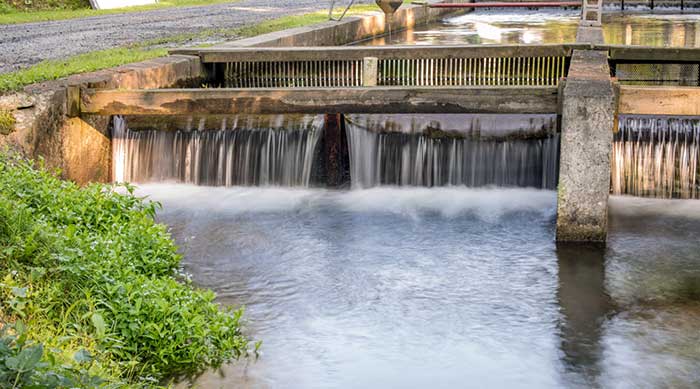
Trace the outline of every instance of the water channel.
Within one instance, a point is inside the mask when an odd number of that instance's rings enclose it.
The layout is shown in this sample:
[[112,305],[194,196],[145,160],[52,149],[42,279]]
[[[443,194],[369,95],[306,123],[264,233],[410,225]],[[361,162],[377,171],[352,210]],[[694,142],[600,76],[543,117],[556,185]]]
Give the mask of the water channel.
[[[434,44],[505,44],[572,43],[576,42],[576,29],[580,14],[580,10],[568,10],[550,9],[532,10],[515,9],[511,10],[480,10],[460,16],[448,18],[430,25],[394,33],[390,39],[384,37],[362,42],[367,45],[402,44],[429,45]],[[670,15],[641,14],[632,12],[627,14],[613,13],[604,14],[603,23],[606,43],[613,44],[683,47],[700,47],[700,14]]]
[[[697,388],[700,382],[700,201],[676,199],[695,196],[697,172],[683,166],[697,164],[699,120],[672,127],[684,134],[682,144],[655,136],[635,137],[637,127],[656,135],[665,124],[629,120],[618,142],[620,159],[655,161],[654,146],[671,147],[674,162],[694,153],[696,159],[679,166],[662,165],[659,175],[677,177],[676,168],[687,174],[664,193],[637,193],[665,199],[612,196],[610,203],[608,246],[557,246],[554,241],[557,195],[555,191],[558,138],[551,118],[401,118],[358,116],[347,118],[352,188],[340,190],[318,188],[311,177],[320,119],[309,116],[290,124],[280,117],[254,121],[243,118],[215,119],[213,132],[190,120],[189,128],[163,135],[155,131],[132,131],[125,123],[115,123],[115,175],[141,183],[137,193],[163,203],[157,219],[168,225],[184,256],[184,266],[196,284],[216,291],[222,304],[246,308],[245,330],[252,338],[264,340],[260,359],[238,362],[197,378],[197,387],[306,388],[445,388],[466,387],[515,388]],[[393,44],[574,42],[576,11],[484,12],[451,18],[429,27],[395,34]],[[700,46],[700,19],[696,17],[619,16],[605,28],[609,42]],[[448,131],[458,121],[462,132],[445,140],[430,134]],[[653,162],[638,162],[640,172],[656,171]],[[489,155],[476,165],[460,155]],[[622,161],[619,169],[636,168]],[[520,136],[501,138],[504,131]]]

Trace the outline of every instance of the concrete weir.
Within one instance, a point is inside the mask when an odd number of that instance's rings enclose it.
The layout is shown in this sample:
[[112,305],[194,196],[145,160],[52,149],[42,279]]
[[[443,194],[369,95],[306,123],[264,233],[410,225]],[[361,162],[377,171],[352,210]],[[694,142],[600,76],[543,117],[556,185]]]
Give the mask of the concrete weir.
[[[209,71],[203,68],[199,56],[175,54],[170,56],[74,76],[64,79],[31,85],[16,94],[0,96],[0,109],[10,111],[16,119],[16,124],[10,134],[0,134],[0,147],[9,147],[31,158],[43,158],[48,168],[61,169],[63,178],[82,184],[93,182],[108,182],[112,180],[111,146],[109,116],[76,112],[78,91],[90,89],[110,89],[125,90],[171,88],[199,84]],[[340,22],[326,22],[316,25],[280,31],[227,43],[228,47],[265,47],[303,45],[323,46],[342,45],[383,35],[388,27],[395,31],[428,23],[455,11],[431,9],[423,6],[403,6],[392,19],[389,25],[380,11],[349,17]]]
[[[695,84],[655,86],[633,84],[634,80],[624,79],[631,66],[700,66],[700,50],[690,48],[642,47],[604,45],[600,26],[581,25],[576,44],[343,47],[314,47],[341,44],[383,33],[384,16],[375,14],[362,18],[351,18],[339,23],[330,23],[266,35],[212,48],[178,50],[168,57],[28,87],[25,94],[31,101],[20,99],[13,111],[19,122],[14,133],[0,137],[0,142],[16,146],[31,158],[44,157],[49,167],[62,169],[64,177],[80,183],[112,181],[111,140],[109,121],[111,115],[153,115],[164,121],[174,115],[309,114],[325,116],[325,134],[319,149],[324,161],[318,172],[330,186],[342,186],[347,180],[347,129],[343,114],[541,114],[560,115],[561,139],[558,186],[555,174],[548,175],[547,188],[558,188],[557,242],[605,242],[607,235],[607,206],[611,185],[611,157],[616,113],[638,115],[661,114],[681,116],[700,115],[700,76]],[[436,14],[425,7],[406,7],[393,18],[394,29],[428,22]],[[555,152],[548,161],[557,162]],[[288,44],[306,47],[281,47]],[[204,84],[210,87],[187,88]]]

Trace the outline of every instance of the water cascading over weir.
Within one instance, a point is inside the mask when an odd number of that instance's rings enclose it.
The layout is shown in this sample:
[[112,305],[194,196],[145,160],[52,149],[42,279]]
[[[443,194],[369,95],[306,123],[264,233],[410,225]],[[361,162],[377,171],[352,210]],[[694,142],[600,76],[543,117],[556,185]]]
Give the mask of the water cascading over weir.
[[[699,50],[580,43],[575,44],[331,47],[256,48],[234,47],[177,50],[176,54],[198,57],[204,88],[140,89],[85,88],[70,93],[71,115],[89,115],[167,118],[180,115],[202,116],[207,124],[171,125],[114,126],[114,179],[139,182],[168,180],[202,185],[312,186],[359,189],[385,185],[400,186],[529,187],[557,190],[557,241],[605,241],[607,232],[609,193],[670,198],[699,198],[697,119],[700,112]],[[257,123],[231,115],[281,115],[277,125]],[[295,115],[316,115],[312,125],[287,120]],[[213,115],[228,115],[226,125],[211,119]]]
[[[555,189],[557,180],[559,144],[555,115],[429,115],[346,115],[340,124],[345,134],[335,158],[346,158],[341,163],[347,170],[343,176],[349,177],[354,189],[384,185],[405,186],[528,187]],[[164,129],[147,120],[134,118],[136,128],[131,128],[129,118],[115,117],[113,127],[114,181],[147,182],[170,181],[209,186],[330,186],[320,177],[327,159],[320,146],[328,143],[322,116],[305,115],[241,116],[170,120]]]
[[559,137],[556,131],[556,115],[448,115],[356,115],[348,117],[347,124],[350,152],[351,179],[354,188],[364,188],[382,185],[418,186],[456,186],[479,187],[486,186],[556,188],[558,167]]
[[700,118],[692,117],[646,116],[620,115],[618,129],[614,136],[613,147],[611,158],[611,180],[613,193],[647,197],[693,199],[700,198]]
[[151,129],[133,130],[128,127],[128,121],[121,117],[115,117],[113,127],[113,161],[115,181],[143,182],[158,181],[170,181],[211,186],[308,186],[316,147],[322,130],[323,118],[319,116],[295,116],[287,117],[278,115],[269,117],[255,116],[236,116],[213,119],[219,123],[219,129],[208,128],[206,118],[196,121],[186,120],[174,130]]

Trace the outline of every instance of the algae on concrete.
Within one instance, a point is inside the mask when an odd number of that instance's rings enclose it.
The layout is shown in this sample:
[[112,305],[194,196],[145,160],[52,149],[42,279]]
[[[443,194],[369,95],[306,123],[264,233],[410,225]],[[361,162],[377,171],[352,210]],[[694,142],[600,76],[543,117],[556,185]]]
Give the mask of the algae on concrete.
[[0,134],[7,135],[13,132],[16,121],[14,116],[11,111],[7,110],[0,110]]

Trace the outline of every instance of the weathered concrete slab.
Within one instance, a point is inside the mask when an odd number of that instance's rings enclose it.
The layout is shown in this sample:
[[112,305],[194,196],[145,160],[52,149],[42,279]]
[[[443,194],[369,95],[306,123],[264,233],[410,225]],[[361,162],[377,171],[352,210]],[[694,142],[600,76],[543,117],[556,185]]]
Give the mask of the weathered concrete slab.
[[387,46],[350,46],[328,47],[267,47],[263,48],[253,47],[208,48],[176,50],[172,52],[185,55],[199,55],[204,63],[249,62],[288,61],[346,60],[370,57],[382,59],[482,58],[487,57],[553,57],[570,56],[574,49],[582,49],[591,47],[585,44],[535,44],[531,45],[513,44],[504,45],[409,45]]
[[84,90],[81,99],[81,112],[102,115],[161,115],[194,114],[286,114],[294,113],[321,114],[329,112],[360,113],[555,113],[557,108],[557,87],[363,87],[359,88],[249,89],[210,89],[122,90]]
[[614,89],[609,74],[607,52],[590,50],[584,51],[574,50],[569,74],[563,92],[560,174],[558,192],[557,241],[580,241],[605,242],[607,235],[607,204],[610,188],[610,156],[612,145],[615,105]]
[[619,88],[619,97],[618,110],[620,114],[657,115],[663,115],[682,116],[687,115],[696,116],[700,115],[700,87],[653,86],[637,86],[621,85]]
[[577,31],[576,42],[581,43],[603,44],[604,40],[603,29],[599,26],[584,26],[582,25],[578,27]]

